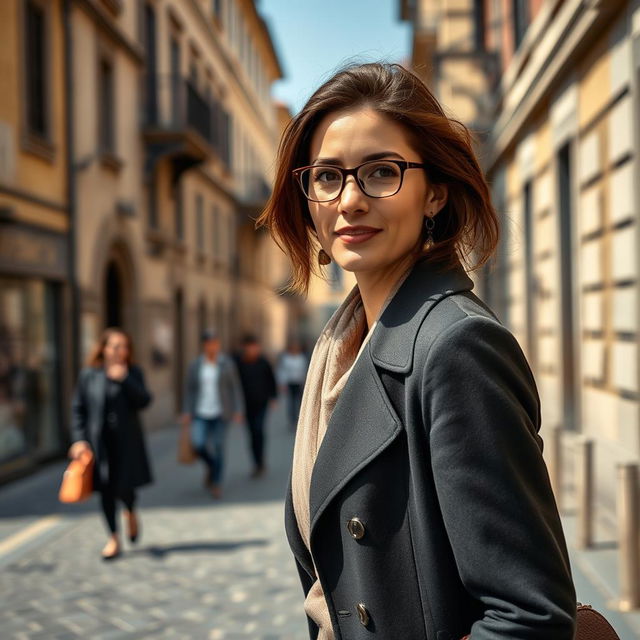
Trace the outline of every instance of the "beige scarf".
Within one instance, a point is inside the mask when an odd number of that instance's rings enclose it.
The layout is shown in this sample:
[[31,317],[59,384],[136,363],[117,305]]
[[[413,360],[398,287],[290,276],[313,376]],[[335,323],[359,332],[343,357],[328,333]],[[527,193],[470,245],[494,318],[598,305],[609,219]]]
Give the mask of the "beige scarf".
[[[302,399],[294,449],[292,475],[292,497],[294,510],[299,530],[306,547],[310,550],[310,485],[313,468],[332,413],[339,396],[347,381],[354,365],[377,326],[377,318],[368,331],[364,308],[357,284],[329,320],[317,341],[311,359]],[[318,640],[333,640],[334,636],[329,613],[320,582],[316,579],[306,597],[304,608],[306,613],[319,627]],[[408,269],[395,285],[378,314],[379,318],[412,269]]]

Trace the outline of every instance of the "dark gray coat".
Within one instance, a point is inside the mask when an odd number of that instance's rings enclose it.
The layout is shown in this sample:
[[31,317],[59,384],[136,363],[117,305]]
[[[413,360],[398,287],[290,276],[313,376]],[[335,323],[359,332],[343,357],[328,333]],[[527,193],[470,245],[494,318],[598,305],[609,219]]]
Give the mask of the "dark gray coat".
[[[245,407],[242,389],[236,366],[232,359],[224,354],[220,354],[216,360],[219,367],[219,392],[221,400],[223,413],[222,418],[229,422],[235,413],[245,413]],[[190,363],[187,374],[184,398],[184,413],[195,416],[200,390],[200,368],[204,361],[204,356],[201,354]]]
[[[115,468],[110,470],[114,486],[119,491],[125,491],[150,483],[152,479],[141,423],[138,412],[150,404],[152,396],[146,387],[142,371],[137,365],[132,365],[122,383],[122,390],[128,402],[121,403],[121,410],[114,416],[109,416],[115,426],[117,447]],[[71,424],[71,433],[73,441],[85,440],[89,442],[94,452],[96,473],[94,487],[99,489],[106,461],[106,452],[100,437],[105,417],[104,409],[107,378],[103,367],[86,367],[80,372],[72,401]]]
[[[457,640],[470,631],[472,640],[574,640],[576,602],[565,541],[541,450],[539,400],[533,375],[515,338],[471,291],[474,285],[461,266],[444,273],[424,261],[418,262],[385,311],[354,369],[335,407],[313,471],[310,494],[311,546],[337,640],[358,640],[374,636],[387,640]],[[285,509],[286,531],[306,594],[316,573],[296,526],[290,484]],[[347,525],[354,516],[363,521],[363,532]],[[309,620],[310,638],[317,637],[317,627]],[[357,605],[362,603],[366,611],[358,615]]]

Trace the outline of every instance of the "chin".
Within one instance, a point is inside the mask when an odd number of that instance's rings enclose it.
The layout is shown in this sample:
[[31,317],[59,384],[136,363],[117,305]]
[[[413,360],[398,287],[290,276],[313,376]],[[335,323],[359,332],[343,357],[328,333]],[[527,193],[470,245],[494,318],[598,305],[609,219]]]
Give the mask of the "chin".
[[352,253],[340,255],[336,257],[337,264],[344,270],[348,272],[356,273],[360,271],[365,271],[383,268],[387,265],[388,261],[382,256],[362,256]]

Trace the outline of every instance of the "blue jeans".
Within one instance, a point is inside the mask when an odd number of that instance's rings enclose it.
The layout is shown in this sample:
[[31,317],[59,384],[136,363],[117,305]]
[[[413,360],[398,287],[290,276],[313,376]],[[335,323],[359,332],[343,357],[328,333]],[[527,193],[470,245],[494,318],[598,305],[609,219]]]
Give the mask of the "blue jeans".
[[211,482],[215,485],[219,485],[222,477],[224,457],[224,448],[226,428],[226,423],[221,417],[211,418],[194,417],[192,424],[192,430],[191,434],[193,447],[197,454],[205,463],[209,470]]

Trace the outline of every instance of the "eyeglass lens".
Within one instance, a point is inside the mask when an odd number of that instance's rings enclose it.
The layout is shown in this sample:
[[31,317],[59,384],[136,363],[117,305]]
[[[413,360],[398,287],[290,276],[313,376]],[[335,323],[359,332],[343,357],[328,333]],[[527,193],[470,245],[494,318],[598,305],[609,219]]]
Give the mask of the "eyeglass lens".
[[[394,163],[382,161],[362,164],[356,174],[359,185],[366,195],[373,197],[384,197],[393,195],[400,189],[402,174],[400,167]],[[310,199],[317,201],[327,201],[335,199],[339,194],[342,188],[344,178],[342,173],[335,167],[318,165],[304,170],[301,174],[301,183],[306,196]]]

